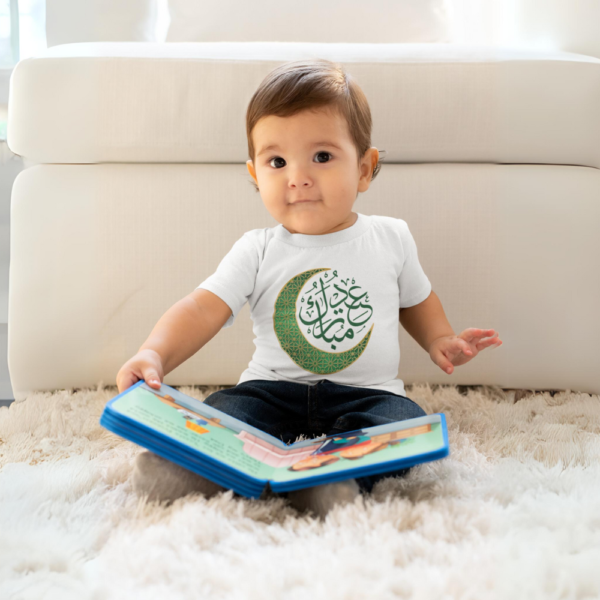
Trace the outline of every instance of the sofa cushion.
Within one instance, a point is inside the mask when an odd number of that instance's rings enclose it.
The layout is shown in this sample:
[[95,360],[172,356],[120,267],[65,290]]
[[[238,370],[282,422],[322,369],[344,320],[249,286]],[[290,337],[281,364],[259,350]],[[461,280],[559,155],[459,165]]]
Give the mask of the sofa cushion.
[[447,44],[306,44],[269,42],[177,43],[168,44],[99,42],[54,46],[41,56],[20,61],[12,73],[9,103],[8,144],[11,150],[33,162],[58,163],[142,162],[244,163],[248,159],[245,120],[247,105],[262,79],[278,64],[303,58],[324,58],[342,63],[361,85],[369,101],[373,118],[373,145],[386,152],[384,161],[401,163],[444,162],[544,163],[600,167],[600,59],[562,52]]
[[437,43],[450,42],[449,9],[449,0],[378,0],[375,11],[373,5],[363,0],[305,0],[301,3],[286,3],[279,0],[256,0],[252,2],[241,2],[237,0],[221,0],[217,2],[199,2],[195,0],[169,0],[170,21],[166,42],[258,42],[262,41],[283,42],[319,42],[324,41],[338,43]]
[[46,39],[48,47],[62,44],[101,41],[125,41],[154,42],[159,41],[156,34],[157,20],[157,0],[89,0],[46,0]]

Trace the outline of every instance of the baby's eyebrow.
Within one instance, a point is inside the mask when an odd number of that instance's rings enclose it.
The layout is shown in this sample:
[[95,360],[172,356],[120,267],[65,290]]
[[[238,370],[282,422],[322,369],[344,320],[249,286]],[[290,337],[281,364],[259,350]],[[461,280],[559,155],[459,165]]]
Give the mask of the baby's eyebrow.
[[[312,147],[322,146],[331,147],[341,150],[340,146],[332,142],[328,141],[321,141],[319,142],[315,142]],[[279,146],[275,144],[272,144],[262,149],[257,155],[257,157],[271,150],[281,150]]]

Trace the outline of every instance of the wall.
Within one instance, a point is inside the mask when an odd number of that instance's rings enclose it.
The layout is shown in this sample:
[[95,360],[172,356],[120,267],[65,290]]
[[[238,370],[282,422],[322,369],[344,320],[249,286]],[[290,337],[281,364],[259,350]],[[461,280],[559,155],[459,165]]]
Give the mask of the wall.
[[491,46],[516,46],[544,50],[557,50],[588,55],[600,58],[600,0],[451,0],[452,21],[455,43],[463,44],[467,43]]

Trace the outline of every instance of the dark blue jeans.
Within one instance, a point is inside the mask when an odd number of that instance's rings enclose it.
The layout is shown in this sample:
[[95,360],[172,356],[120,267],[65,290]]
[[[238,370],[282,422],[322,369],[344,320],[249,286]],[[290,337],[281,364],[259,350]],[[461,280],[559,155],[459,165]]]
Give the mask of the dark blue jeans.
[[[423,416],[427,414],[421,407],[407,397],[380,390],[342,385],[324,379],[314,385],[266,380],[251,380],[211,394],[205,399],[205,404],[213,407],[282,440],[286,444],[293,443],[301,433],[310,438],[324,434],[330,435]],[[382,474],[355,478],[362,492],[370,492],[377,481],[386,477],[406,475],[410,468]]]

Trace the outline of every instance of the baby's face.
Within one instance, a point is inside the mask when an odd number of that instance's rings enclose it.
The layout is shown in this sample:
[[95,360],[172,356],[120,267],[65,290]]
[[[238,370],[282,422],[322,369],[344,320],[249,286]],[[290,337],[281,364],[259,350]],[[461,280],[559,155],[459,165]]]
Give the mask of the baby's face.
[[[290,117],[267,116],[259,120],[252,133],[256,154],[256,161],[247,161],[247,166],[258,187],[263,201],[269,213],[291,233],[321,235],[341,230],[351,226],[357,218],[352,208],[358,194],[368,189],[372,173],[378,159],[378,150],[373,147],[366,152],[359,165],[356,149],[351,140],[346,121],[336,112],[327,107],[314,112],[304,111]],[[274,144],[277,148],[266,149]],[[296,202],[305,199],[310,202]]]

